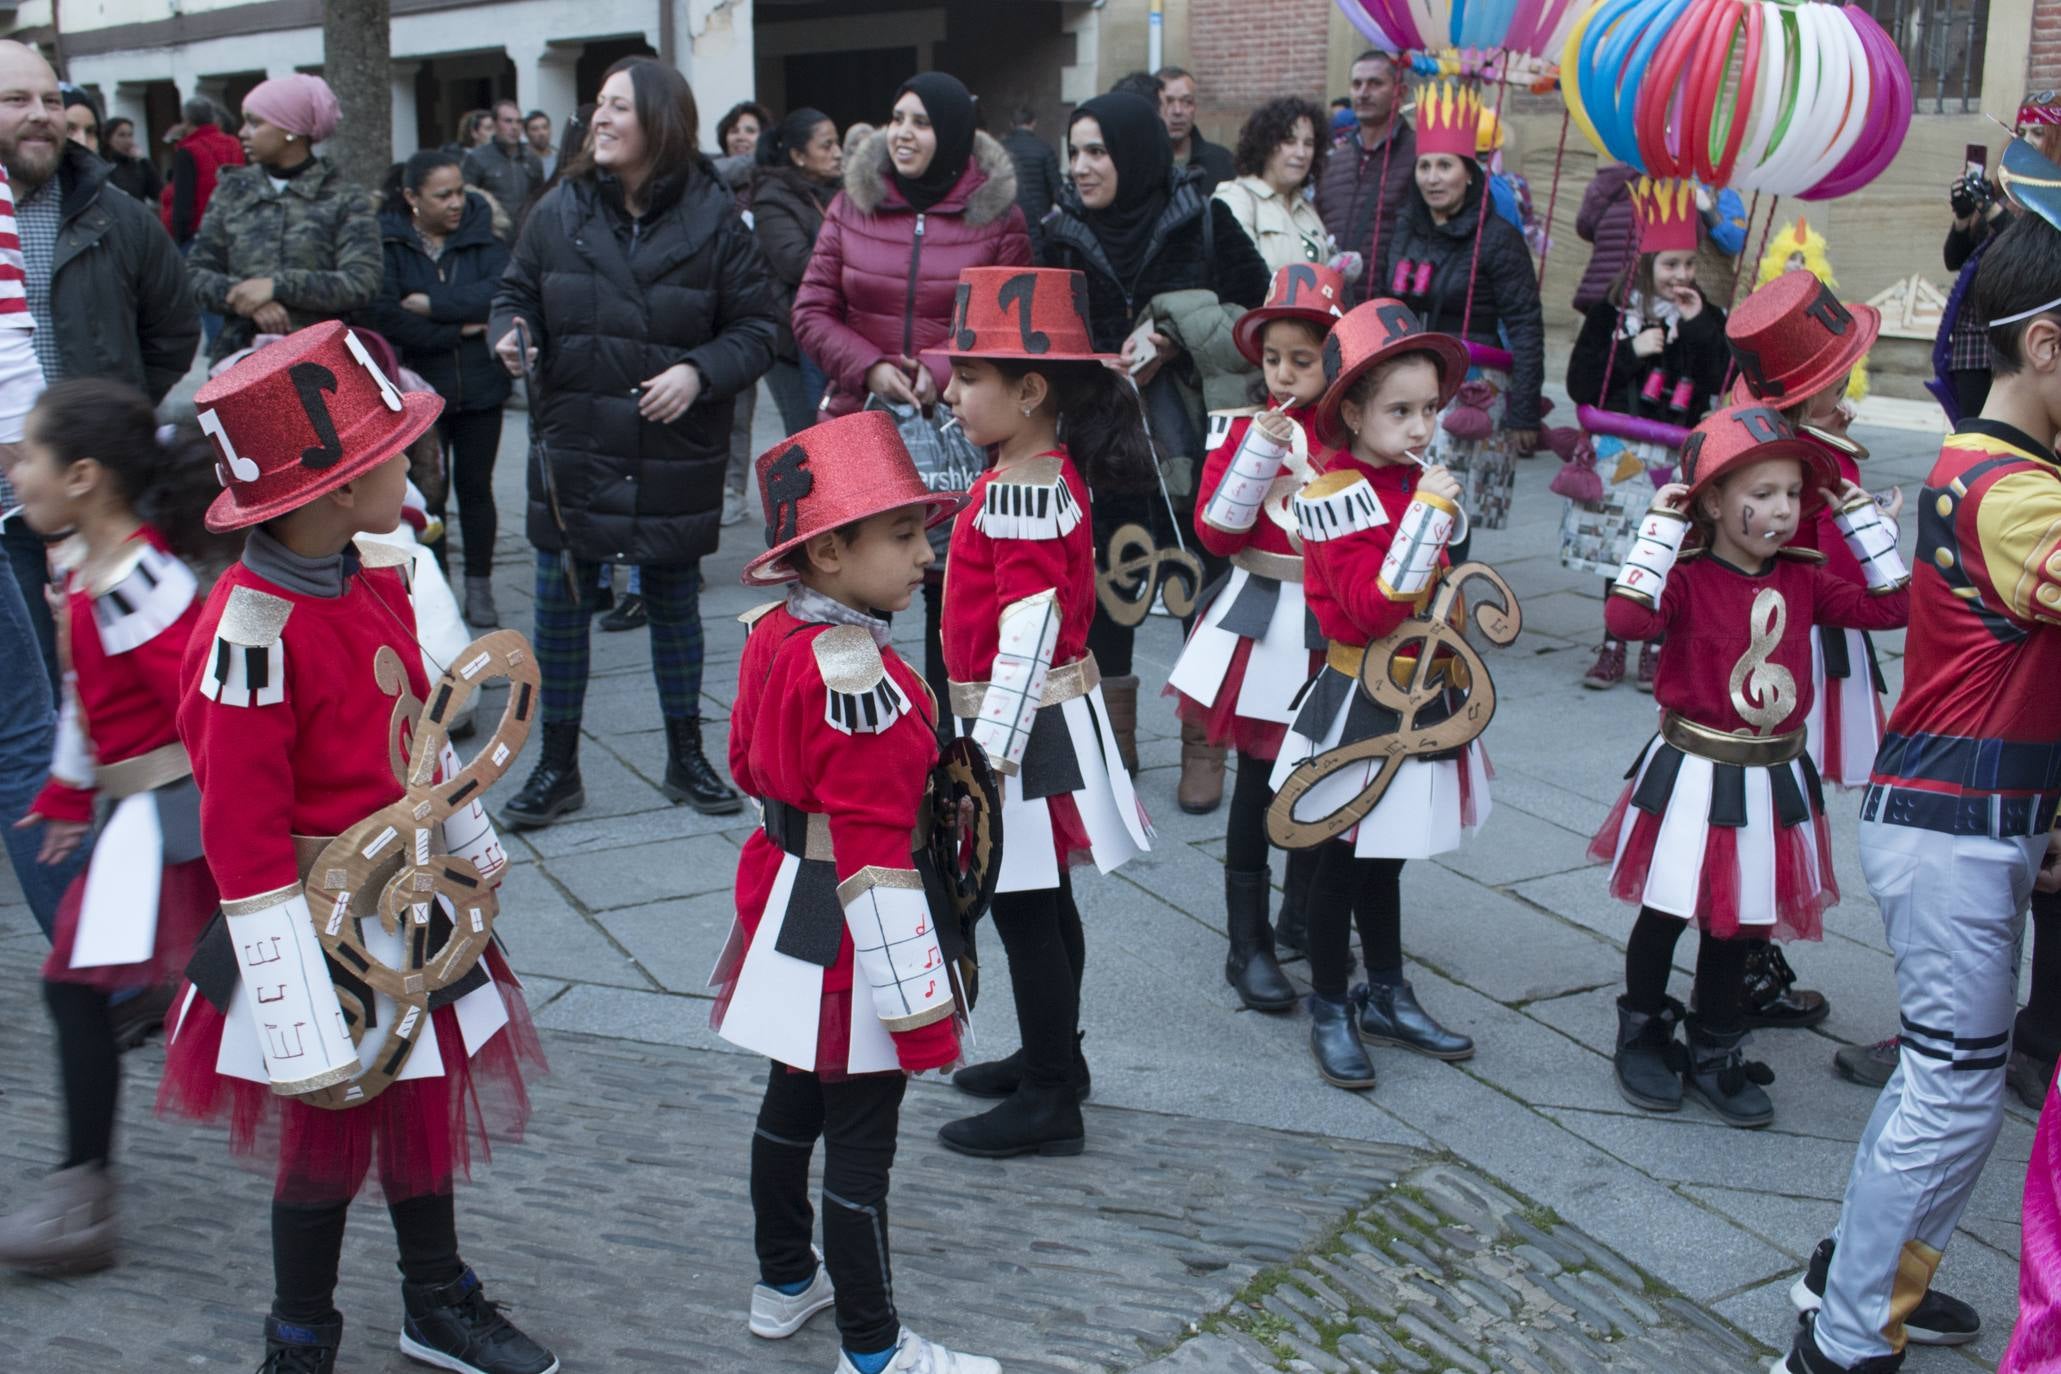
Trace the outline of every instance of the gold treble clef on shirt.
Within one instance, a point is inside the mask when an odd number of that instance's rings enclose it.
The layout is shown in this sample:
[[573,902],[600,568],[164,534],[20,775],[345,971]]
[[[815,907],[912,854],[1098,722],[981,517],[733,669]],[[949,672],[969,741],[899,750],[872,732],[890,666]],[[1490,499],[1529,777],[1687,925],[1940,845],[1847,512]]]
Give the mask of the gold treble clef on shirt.
[[1768,735],[1791,714],[1798,700],[1794,678],[1789,670],[1769,660],[1780,644],[1786,625],[1786,603],[1782,594],[1771,586],[1759,591],[1748,614],[1752,636],[1747,650],[1734,665],[1729,678],[1730,699],[1736,712],[1757,734]]

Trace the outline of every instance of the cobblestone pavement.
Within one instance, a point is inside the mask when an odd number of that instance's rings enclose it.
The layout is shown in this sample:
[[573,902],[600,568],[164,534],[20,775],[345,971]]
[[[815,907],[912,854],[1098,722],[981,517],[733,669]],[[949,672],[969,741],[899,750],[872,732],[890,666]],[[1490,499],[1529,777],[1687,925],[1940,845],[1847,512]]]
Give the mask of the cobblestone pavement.
[[[1626,1108],[1613,1089],[1607,1056],[1631,910],[1611,901],[1582,851],[1654,721],[1650,698],[1577,687],[1600,630],[1600,581],[1560,570],[1550,459],[1522,464],[1511,527],[1474,536],[1524,600],[1524,636],[1490,657],[1501,703],[1484,743],[1496,762],[1495,813],[1475,843],[1404,873],[1404,945],[1424,1003],[1481,1046],[1464,1065],[1376,1050],[1380,1086],[1366,1095],[1327,1088],[1309,1065],[1305,1016],[1243,1013],[1223,981],[1222,815],[1186,816],[1173,803],[1179,744],[1169,702],[1151,694],[1179,651],[1178,626],[1155,618],[1140,631],[1142,794],[1160,830],[1154,852],[1111,877],[1076,882],[1090,935],[1083,1015],[1096,1089],[1087,1162],[978,1167],[938,1152],[930,1135],[960,1104],[940,1085],[912,1090],[896,1191],[904,1305],[919,1327],[1010,1357],[1011,1368],[1108,1368],[1164,1355],[1163,1371],[1238,1370],[1294,1357],[1317,1369],[1366,1368],[1394,1341],[1391,1369],[1752,1369],[1744,1351],[1785,1345],[1793,1320],[1785,1294],[1805,1255],[1830,1226],[1873,1094],[1834,1077],[1831,1051],[1884,1036],[1895,1024],[1889,958],[1856,861],[1852,797],[1831,800],[1843,903],[1828,915],[1825,942],[1789,951],[1806,984],[1826,990],[1834,1012],[1816,1031],[1760,1034],[1754,1051],[1777,1069],[1775,1126],[1738,1133],[1696,1106],[1664,1119]],[[582,763],[590,805],[558,826],[514,838],[500,925],[559,1070],[541,1096],[531,1145],[501,1154],[466,1203],[470,1252],[524,1322],[558,1339],[569,1368],[828,1369],[828,1330],[772,1352],[735,1339],[750,1266],[741,1180],[753,1067],[707,1031],[706,977],[730,921],[728,888],[747,823],[670,806],[656,788],[665,762],[644,634],[597,634]],[[140,1226],[138,1262],[117,1274],[62,1287],[0,1286],[0,1349],[59,1341],[167,1344],[177,1365],[243,1360],[261,1298],[263,1270],[262,1181],[242,1179],[239,1210],[182,1183],[214,1145],[134,1119],[124,1162],[158,1226]],[[1985,1314],[1985,1338],[1962,1351],[1912,1351],[1909,1374],[1995,1368],[2015,1312],[2019,1201],[2035,1118],[2013,1100],[2002,1136],[1938,1278]],[[47,1162],[54,1147],[42,1013],[26,983],[0,978],[0,1206]],[[735,584],[758,533],[748,521],[705,564],[707,747],[718,760],[743,630],[732,618],[766,596]],[[524,417],[511,411],[497,481],[503,509],[497,583],[505,623],[528,627],[533,566],[519,529]],[[352,1369],[388,1348],[396,1300],[371,1216],[351,1249]],[[1937,448],[1934,435],[1868,429],[1870,484],[1912,486]],[[1014,1047],[1008,979],[991,978],[975,1021],[981,1057]],[[0,939],[36,958],[26,916],[0,893]],[[1879,637],[1892,688],[1900,678],[1900,635]],[[1457,1178],[1489,1202],[1461,1205],[1435,1179]],[[80,1348],[72,1368],[133,1367]],[[920,617],[902,615],[897,636],[913,656]],[[153,1050],[130,1073],[152,1079]]]

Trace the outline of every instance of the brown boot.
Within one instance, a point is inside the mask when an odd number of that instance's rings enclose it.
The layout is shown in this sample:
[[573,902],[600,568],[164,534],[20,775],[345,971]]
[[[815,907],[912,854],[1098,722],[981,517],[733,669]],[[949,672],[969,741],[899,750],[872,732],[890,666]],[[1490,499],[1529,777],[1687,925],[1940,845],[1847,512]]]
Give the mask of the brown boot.
[[1139,770],[1136,740],[1137,706],[1139,679],[1135,674],[1121,677],[1105,677],[1102,681],[1102,692],[1112,731],[1116,737],[1120,759],[1128,772],[1135,777]]
[[41,1190],[16,1211],[0,1219],[0,1266],[41,1274],[85,1273],[110,1267],[117,1261],[117,1232],[114,1182],[104,1165],[88,1164],[57,1171],[44,1180]]
[[1222,802],[1226,764],[1226,747],[1210,745],[1201,727],[1183,722],[1181,739],[1181,771],[1176,793],[1177,803],[1184,812],[1199,815],[1212,813]]

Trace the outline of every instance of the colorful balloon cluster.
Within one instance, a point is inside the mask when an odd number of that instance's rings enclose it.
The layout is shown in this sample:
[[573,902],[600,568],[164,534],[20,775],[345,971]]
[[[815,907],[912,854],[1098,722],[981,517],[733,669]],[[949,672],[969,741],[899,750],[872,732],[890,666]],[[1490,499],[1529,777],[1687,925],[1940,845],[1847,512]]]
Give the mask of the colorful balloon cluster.
[[1799,0],[1597,0],[1572,25],[1561,57],[1562,91],[1572,118],[1601,152],[1658,177],[1692,177],[1711,184],[1818,200],[1848,195],[1876,178],[1895,156],[1910,126],[1914,89],[1895,41],[1858,6]]
[[1342,11],[1363,34],[1384,51],[1442,55],[1456,49],[1485,55],[1495,51],[1557,61],[1570,31],[1584,8],[1584,0],[1337,0]]

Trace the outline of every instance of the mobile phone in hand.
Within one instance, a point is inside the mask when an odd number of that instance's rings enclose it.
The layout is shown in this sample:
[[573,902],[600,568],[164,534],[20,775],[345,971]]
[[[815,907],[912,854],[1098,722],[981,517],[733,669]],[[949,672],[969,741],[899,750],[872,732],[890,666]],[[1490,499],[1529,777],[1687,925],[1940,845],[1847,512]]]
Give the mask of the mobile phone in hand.
[[1987,150],[1981,143],[1970,143],[1964,146],[1964,176],[1980,179],[1986,175]]

